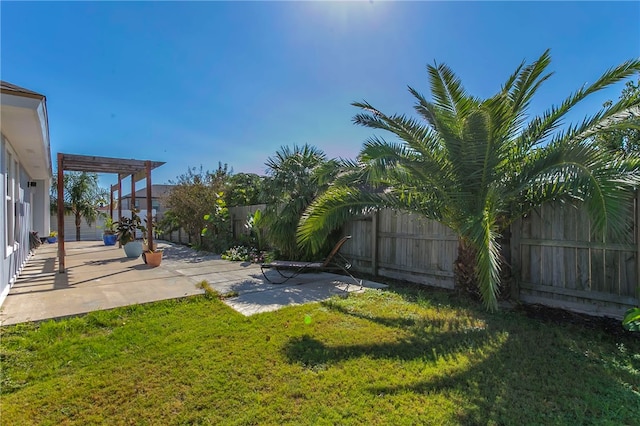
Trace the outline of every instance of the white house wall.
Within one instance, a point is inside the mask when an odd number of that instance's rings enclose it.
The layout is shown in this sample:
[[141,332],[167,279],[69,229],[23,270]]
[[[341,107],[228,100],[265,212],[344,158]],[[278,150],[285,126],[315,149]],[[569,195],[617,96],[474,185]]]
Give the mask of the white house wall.
[[[2,141],[1,157],[2,183],[2,204],[0,210],[0,218],[3,225],[1,229],[1,240],[2,253],[0,265],[0,306],[6,297],[11,286],[14,282],[30,256],[29,235],[35,226],[32,213],[32,200],[36,189],[28,184],[32,179],[23,168],[20,159],[11,145],[10,141],[0,134]],[[14,240],[12,244],[6,244],[7,224],[14,212],[8,209],[7,201],[7,177],[16,186],[15,195],[15,211]],[[18,169],[15,174],[16,180],[11,179],[7,166],[7,157],[10,153],[13,160],[17,161]]]
[[5,227],[7,222],[6,201],[6,183],[7,179],[6,162],[6,144],[4,136],[0,132],[0,176],[1,180],[0,185],[0,195],[1,199],[0,208],[0,304],[4,301],[9,291],[9,266],[10,262],[7,258],[5,243]]
[[32,207],[33,215],[33,223],[32,230],[38,232],[39,237],[46,237],[50,231],[50,199],[49,195],[50,181],[49,179],[46,180],[35,180],[31,182],[36,185],[30,187],[33,197],[33,203]]

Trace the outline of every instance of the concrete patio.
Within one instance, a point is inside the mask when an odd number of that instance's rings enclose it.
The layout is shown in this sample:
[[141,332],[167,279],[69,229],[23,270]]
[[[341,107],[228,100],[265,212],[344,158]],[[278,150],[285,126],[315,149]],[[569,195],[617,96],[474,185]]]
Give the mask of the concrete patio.
[[[57,244],[45,244],[34,252],[0,309],[0,325],[5,325],[78,315],[93,311],[194,295],[204,293],[195,284],[205,280],[216,290],[222,294],[234,292],[239,296],[225,299],[225,303],[242,314],[247,315],[276,310],[284,306],[321,301],[334,295],[363,290],[348,277],[329,273],[303,274],[283,284],[270,284],[261,274],[259,265],[221,260],[219,256],[197,252],[187,247],[159,241],[158,246],[165,250],[161,266],[154,268],[145,265],[141,258],[132,259],[126,258],[122,249],[115,246],[105,246],[99,241],[66,242],[66,273],[57,273]],[[385,288],[382,284],[364,281],[363,288]]]

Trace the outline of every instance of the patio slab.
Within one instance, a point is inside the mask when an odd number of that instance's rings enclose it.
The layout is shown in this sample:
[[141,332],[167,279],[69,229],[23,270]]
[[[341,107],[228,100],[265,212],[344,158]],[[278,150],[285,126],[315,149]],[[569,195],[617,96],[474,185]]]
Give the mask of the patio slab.
[[[203,290],[196,287],[197,283],[206,280],[210,286],[222,294],[233,292],[238,293],[237,297],[225,299],[225,303],[242,314],[248,315],[275,310],[290,305],[321,301],[338,294],[363,290],[348,277],[327,273],[303,274],[283,284],[268,283],[261,274],[259,265],[221,260],[219,256],[197,252],[187,247],[159,241],[158,246],[165,250],[162,265],[154,268],[145,265],[140,258],[132,259],[126,258],[122,249],[114,246],[105,246],[99,241],[66,242],[66,259],[67,271],[63,275],[57,272],[57,245],[45,244],[35,251],[0,309],[0,326],[77,315],[99,310],[201,294]],[[365,281],[362,288],[384,288],[383,284]]]

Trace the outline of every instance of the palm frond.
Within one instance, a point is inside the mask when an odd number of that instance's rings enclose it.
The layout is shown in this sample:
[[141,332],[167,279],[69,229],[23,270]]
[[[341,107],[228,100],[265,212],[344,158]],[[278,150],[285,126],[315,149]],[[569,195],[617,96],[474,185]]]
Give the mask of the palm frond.
[[469,240],[473,245],[477,254],[476,259],[478,285],[485,307],[492,312],[498,309],[497,298],[499,291],[501,263],[500,246],[497,240],[499,236],[498,221],[500,210],[500,201],[501,195],[495,190],[490,190],[485,199],[485,204],[479,215],[470,217],[466,227],[462,232],[464,238]]
[[443,64],[436,64],[427,66],[430,81],[432,96],[434,100],[434,104],[440,111],[459,119],[464,118],[469,110],[473,103],[466,93],[460,80],[449,67]]
[[589,86],[585,86],[564,100],[558,108],[554,106],[539,117],[534,118],[520,136],[520,141],[529,147],[543,143],[552,131],[558,127],[562,118],[579,102],[589,95],[612,85],[640,71],[640,59],[635,59],[627,61],[620,65],[608,70],[595,82]]
[[377,208],[390,206],[394,205],[394,201],[388,196],[383,193],[374,193],[362,191],[354,188],[342,187],[332,187],[310,204],[300,220],[297,231],[297,239],[299,247],[308,247],[312,252],[317,253],[330,233],[351,219],[355,216],[362,215]]
[[542,74],[551,62],[550,51],[548,48],[538,59],[531,64],[525,67],[518,73],[515,84],[509,93],[509,97],[512,103],[513,113],[519,113],[527,108],[531,99],[542,83],[548,79],[554,73],[548,73],[543,76]]

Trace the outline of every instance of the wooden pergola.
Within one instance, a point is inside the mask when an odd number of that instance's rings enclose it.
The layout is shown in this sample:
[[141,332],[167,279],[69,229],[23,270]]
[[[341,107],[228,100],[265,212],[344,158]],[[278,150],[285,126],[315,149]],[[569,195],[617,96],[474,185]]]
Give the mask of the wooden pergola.
[[[147,218],[147,223],[152,225],[151,178],[151,170],[156,168],[166,163],[154,161],[78,155],[57,153],[58,166],[57,170],[58,176],[57,184],[58,200],[64,200],[64,171],[73,171],[103,173],[114,173],[118,175],[118,185],[111,185],[110,204],[110,214],[113,219],[113,191],[118,190],[118,218],[121,218],[122,179],[131,176],[131,206],[135,205],[135,183],[146,178]],[[58,247],[59,273],[65,273],[64,208],[64,202],[58,202]],[[149,247],[153,247],[153,226],[148,226],[147,232]]]

